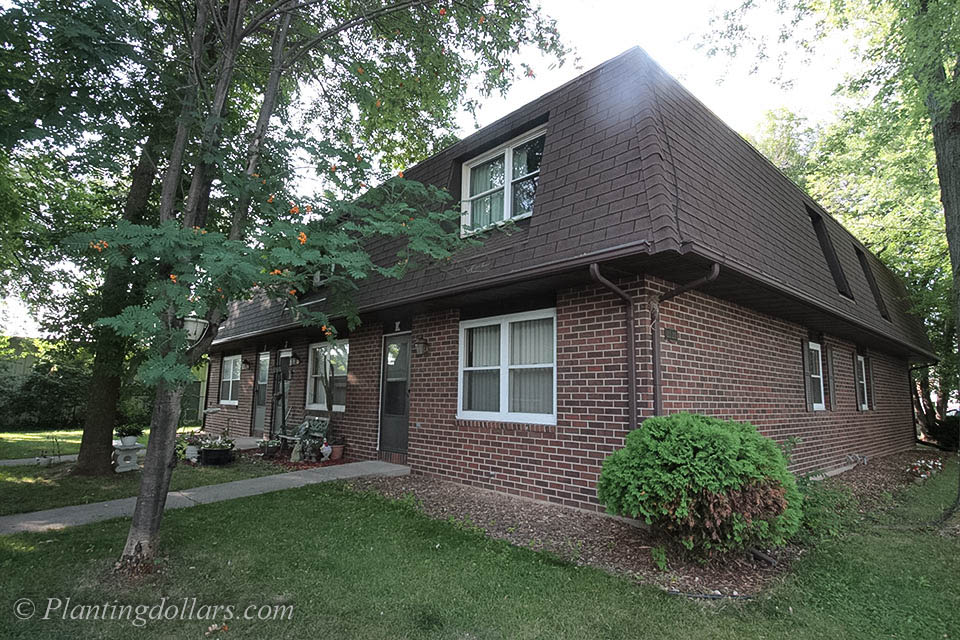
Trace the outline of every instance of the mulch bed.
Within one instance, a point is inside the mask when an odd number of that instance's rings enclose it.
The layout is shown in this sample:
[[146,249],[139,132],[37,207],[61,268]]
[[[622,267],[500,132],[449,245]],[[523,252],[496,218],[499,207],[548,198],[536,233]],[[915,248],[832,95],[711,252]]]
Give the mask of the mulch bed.
[[[515,545],[550,552],[574,563],[596,567],[674,592],[709,596],[742,596],[756,594],[789,569],[791,563],[807,551],[794,545],[769,552],[779,561],[773,567],[746,554],[737,554],[703,563],[676,551],[665,538],[653,531],[602,515],[489,491],[421,475],[388,478],[364,478],[351,482],[356,489],[373,491],[392,499],[414,496],[419,509],[433,518],[454,520],[483,529],[488,537],[505,540]],[[824,482],[847,485],[863,511],[881,503],[884,496],[908,486],[912,481],[906,471],[906,466],[919,458],[940,457],[940,452],[924,450],[897,454],[874,460]],[[650,551],[657,547],[667,548],[668,566],[666,571],[659,569]]]
[[275,456],[268,458],[263,456],[258,449],[246,449],[239,453],[253,458],[260,459],[284,467],[290,471],[295,471],[322,467],[342,465],[347,462],[346,458],[341,458],[337,460],[330,460],[322,462],[318,461],[310,461],[290,462],[291,451],[288,447],[284,452],[283,456]]

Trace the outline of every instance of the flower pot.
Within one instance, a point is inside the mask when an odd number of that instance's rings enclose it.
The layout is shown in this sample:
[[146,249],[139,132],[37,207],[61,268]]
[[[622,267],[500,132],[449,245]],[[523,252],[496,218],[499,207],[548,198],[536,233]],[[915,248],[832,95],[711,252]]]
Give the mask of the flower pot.
[[138,436],[122,436],[120,439],[123,446],[132,446],[138,443],[137,442]]
[[275,457],[279,450],[279,445],[272,445],[270,446],[262,446],[261,448],[264,458],[271,459]]
[[185,451],[184,455],[185,459],[191,462],[196,462],[199,456],[199,448],[194,445],[188,445],[185,447]]
[[232,461],[233,451],[230,449],[220,449],[200,448],[200,463],[204,465],[224,465],[229,463]]
[[346,445],[340,444],[333,444],[335,445],[330,445],[332,449],[331,454],[329,460],[338,460],[342,458],[345,446]]

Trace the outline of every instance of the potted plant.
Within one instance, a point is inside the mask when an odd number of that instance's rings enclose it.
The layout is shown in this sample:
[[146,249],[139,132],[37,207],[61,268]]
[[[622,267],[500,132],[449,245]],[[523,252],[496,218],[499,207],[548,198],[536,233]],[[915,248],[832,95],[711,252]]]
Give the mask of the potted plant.
[[328,441],[331,449],[330,461],[342,459],[345,446],[345,442],[342,436],[332,436]]
[[200,463],[206,465],[222,465],[227,464],[232,461],[234,444],[233,440],[222,435],[212,440],[205,441],[200,448]]
[[260,440],[259,445],[263,457],[269,459],[275,457],[280,448],[282,443],[279,439],[270,439],[268,440]]
[[187,460],[194,463],[198,460],[200,448],[204,443],[204,437],[197,433],[184,433],[177,436],[177,448],[178,458]]
[[132,446],[136,444],[138,437],[144,433],[144,428],[136,424],[122,424],[117,427],[115,431],[116,435],[120,440],[123,446]]

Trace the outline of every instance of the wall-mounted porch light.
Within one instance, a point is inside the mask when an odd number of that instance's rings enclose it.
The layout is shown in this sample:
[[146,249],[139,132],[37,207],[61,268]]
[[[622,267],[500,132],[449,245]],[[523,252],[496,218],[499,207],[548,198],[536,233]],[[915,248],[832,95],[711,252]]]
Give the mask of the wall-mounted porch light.
[[417,338],[413,343],[414,351],[417,356],[422,356],[427,354],[429,350],[429,343],[425,340],[421,338]]

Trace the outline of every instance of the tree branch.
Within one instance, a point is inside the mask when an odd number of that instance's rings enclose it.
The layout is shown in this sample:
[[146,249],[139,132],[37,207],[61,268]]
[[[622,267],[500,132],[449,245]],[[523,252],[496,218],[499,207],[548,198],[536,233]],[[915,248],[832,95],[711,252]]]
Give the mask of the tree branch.
[[288,69],[298,60],[312,49],[325,40],[355,26],[363,24],[381,16],[390,14],[417,6],[428,4],[435,0],[403,0],[394,4],[385,6],[373,11],[356,16],[346,21],[327,29],[305,42],[289,54],[283,65],[284,70]]

